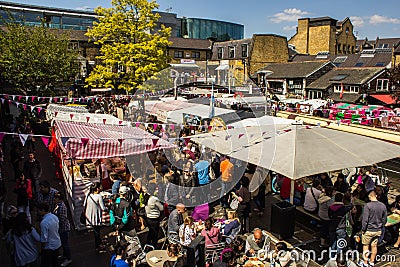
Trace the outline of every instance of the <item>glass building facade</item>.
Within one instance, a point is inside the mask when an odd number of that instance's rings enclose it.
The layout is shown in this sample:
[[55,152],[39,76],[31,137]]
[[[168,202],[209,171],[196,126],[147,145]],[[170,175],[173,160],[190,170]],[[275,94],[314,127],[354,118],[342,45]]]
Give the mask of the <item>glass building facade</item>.
[[[78,10],[38,6],[0,1],[0,16],[5,20],[0,19],[0,25],[11,16],[16,21],[28,25],[39,25],[43,23],[49,28],[75,30],[86,30],[93,25],[93,21],[97,21],[97,15],[94,11],[86,10]],[[244,33],[244,26],[239,24],[229,22],[206,19],[194,18],[178,18],[175,13],[170,13],[155,11],[161,15],[155,30],[160,29],[162,24],[172,29],[171,37],[178,37],[200,39],[207,39],[211,38],[216,41],[222,41],[243,39]]]
[[0,19],[0,24],[12,17],[17,22],[27,25],[41,25],[43,22],[47,27],[57,29],[83,30],[87,30],[88,27],[92,26],[94,21],[97,21],[97,15],[92,11],[87,11],[64,9],[53,8],[37,6],[4,2],[0,1],[0,15],[2,19]]
[[208,39],[210,38],[216,41],[221,41],[236,40],[243,39],[244,35],[244,26],[239,24],[228,22],[212,20],[207,19],[191,18],[181,18],[181,37],[185,38],[204,39]]

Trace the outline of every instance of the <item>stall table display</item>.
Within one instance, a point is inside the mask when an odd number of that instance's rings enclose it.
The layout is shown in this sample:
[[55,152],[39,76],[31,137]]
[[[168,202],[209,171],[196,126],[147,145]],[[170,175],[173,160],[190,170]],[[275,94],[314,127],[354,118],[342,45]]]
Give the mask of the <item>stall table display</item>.
[[[55,124],[55,134],[61,151],[60,155],[62,164],[62,170],[66,188],[66,195],[71,211],[74,224],[77,229],[84,229],[88,226],[81,224],[79,218],[83,208],[85,197],[89,192],[90,185],[94,182],[100,181],[96,171],[96,166],[94,162],[99,159],[104,159],[106,165],[109,169],[122,175],[125,175],[125,164],[117,158],[132,155],[137,155],[153,151],[159,149],[166,149],[175,147],[168,142],[153,135],[139,128],[122,125],[112,125],[56,121]],[[104,214],[103,222],[107,224],[108,214]],[[105,200],[105,205],[108,200],[107,194],[103,196]]]

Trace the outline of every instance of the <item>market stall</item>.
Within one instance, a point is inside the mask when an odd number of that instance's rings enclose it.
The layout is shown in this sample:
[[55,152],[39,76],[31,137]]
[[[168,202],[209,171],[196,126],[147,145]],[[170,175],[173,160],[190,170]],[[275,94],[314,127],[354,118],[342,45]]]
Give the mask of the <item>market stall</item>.
[[115,162],[123,164],[123,157],[131,155],[142,154],[159,149],[164,149],[174,147],[170,143],[151,134],[139,128],[122,125],[111,125],[87,123],[56,121],[54,126],[55,130],[55,134],[61,151],[60,155],[61,159],[63,176],[65,181],[67,198],[69,203],[74,223],[78,229],[82,229],[86,227],[79,222],[79,218],[83,207],[84,198],[88,194],[90,185],[95,181],[100,181],[96,174],[94,163],[95,159],[110,159]]

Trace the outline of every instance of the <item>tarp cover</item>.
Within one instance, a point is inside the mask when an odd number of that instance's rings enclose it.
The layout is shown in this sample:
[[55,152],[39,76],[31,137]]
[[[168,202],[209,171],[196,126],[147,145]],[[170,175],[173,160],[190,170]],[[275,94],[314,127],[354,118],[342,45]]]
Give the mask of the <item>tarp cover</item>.
[[70,122],[57,121],[55,125],[57,139],[62,147],[67,152],[70,157],[78,159],[90,159],[123,156],[144,153],[158,149],[175,147],[167,141],[159,138],[139,128],[127,126],[106,125],[98,124]]

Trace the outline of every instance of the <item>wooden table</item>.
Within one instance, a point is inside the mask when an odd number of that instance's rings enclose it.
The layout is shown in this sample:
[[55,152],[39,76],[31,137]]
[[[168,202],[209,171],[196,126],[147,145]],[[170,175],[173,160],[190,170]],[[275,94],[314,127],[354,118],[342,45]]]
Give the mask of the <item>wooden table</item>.
[[151,250],[153,251],[149,251],[146,255],[146,261],[149,266],[154,267],[162,267],[165,261],[169,260],[170,258],[168,255],[166,250]]

